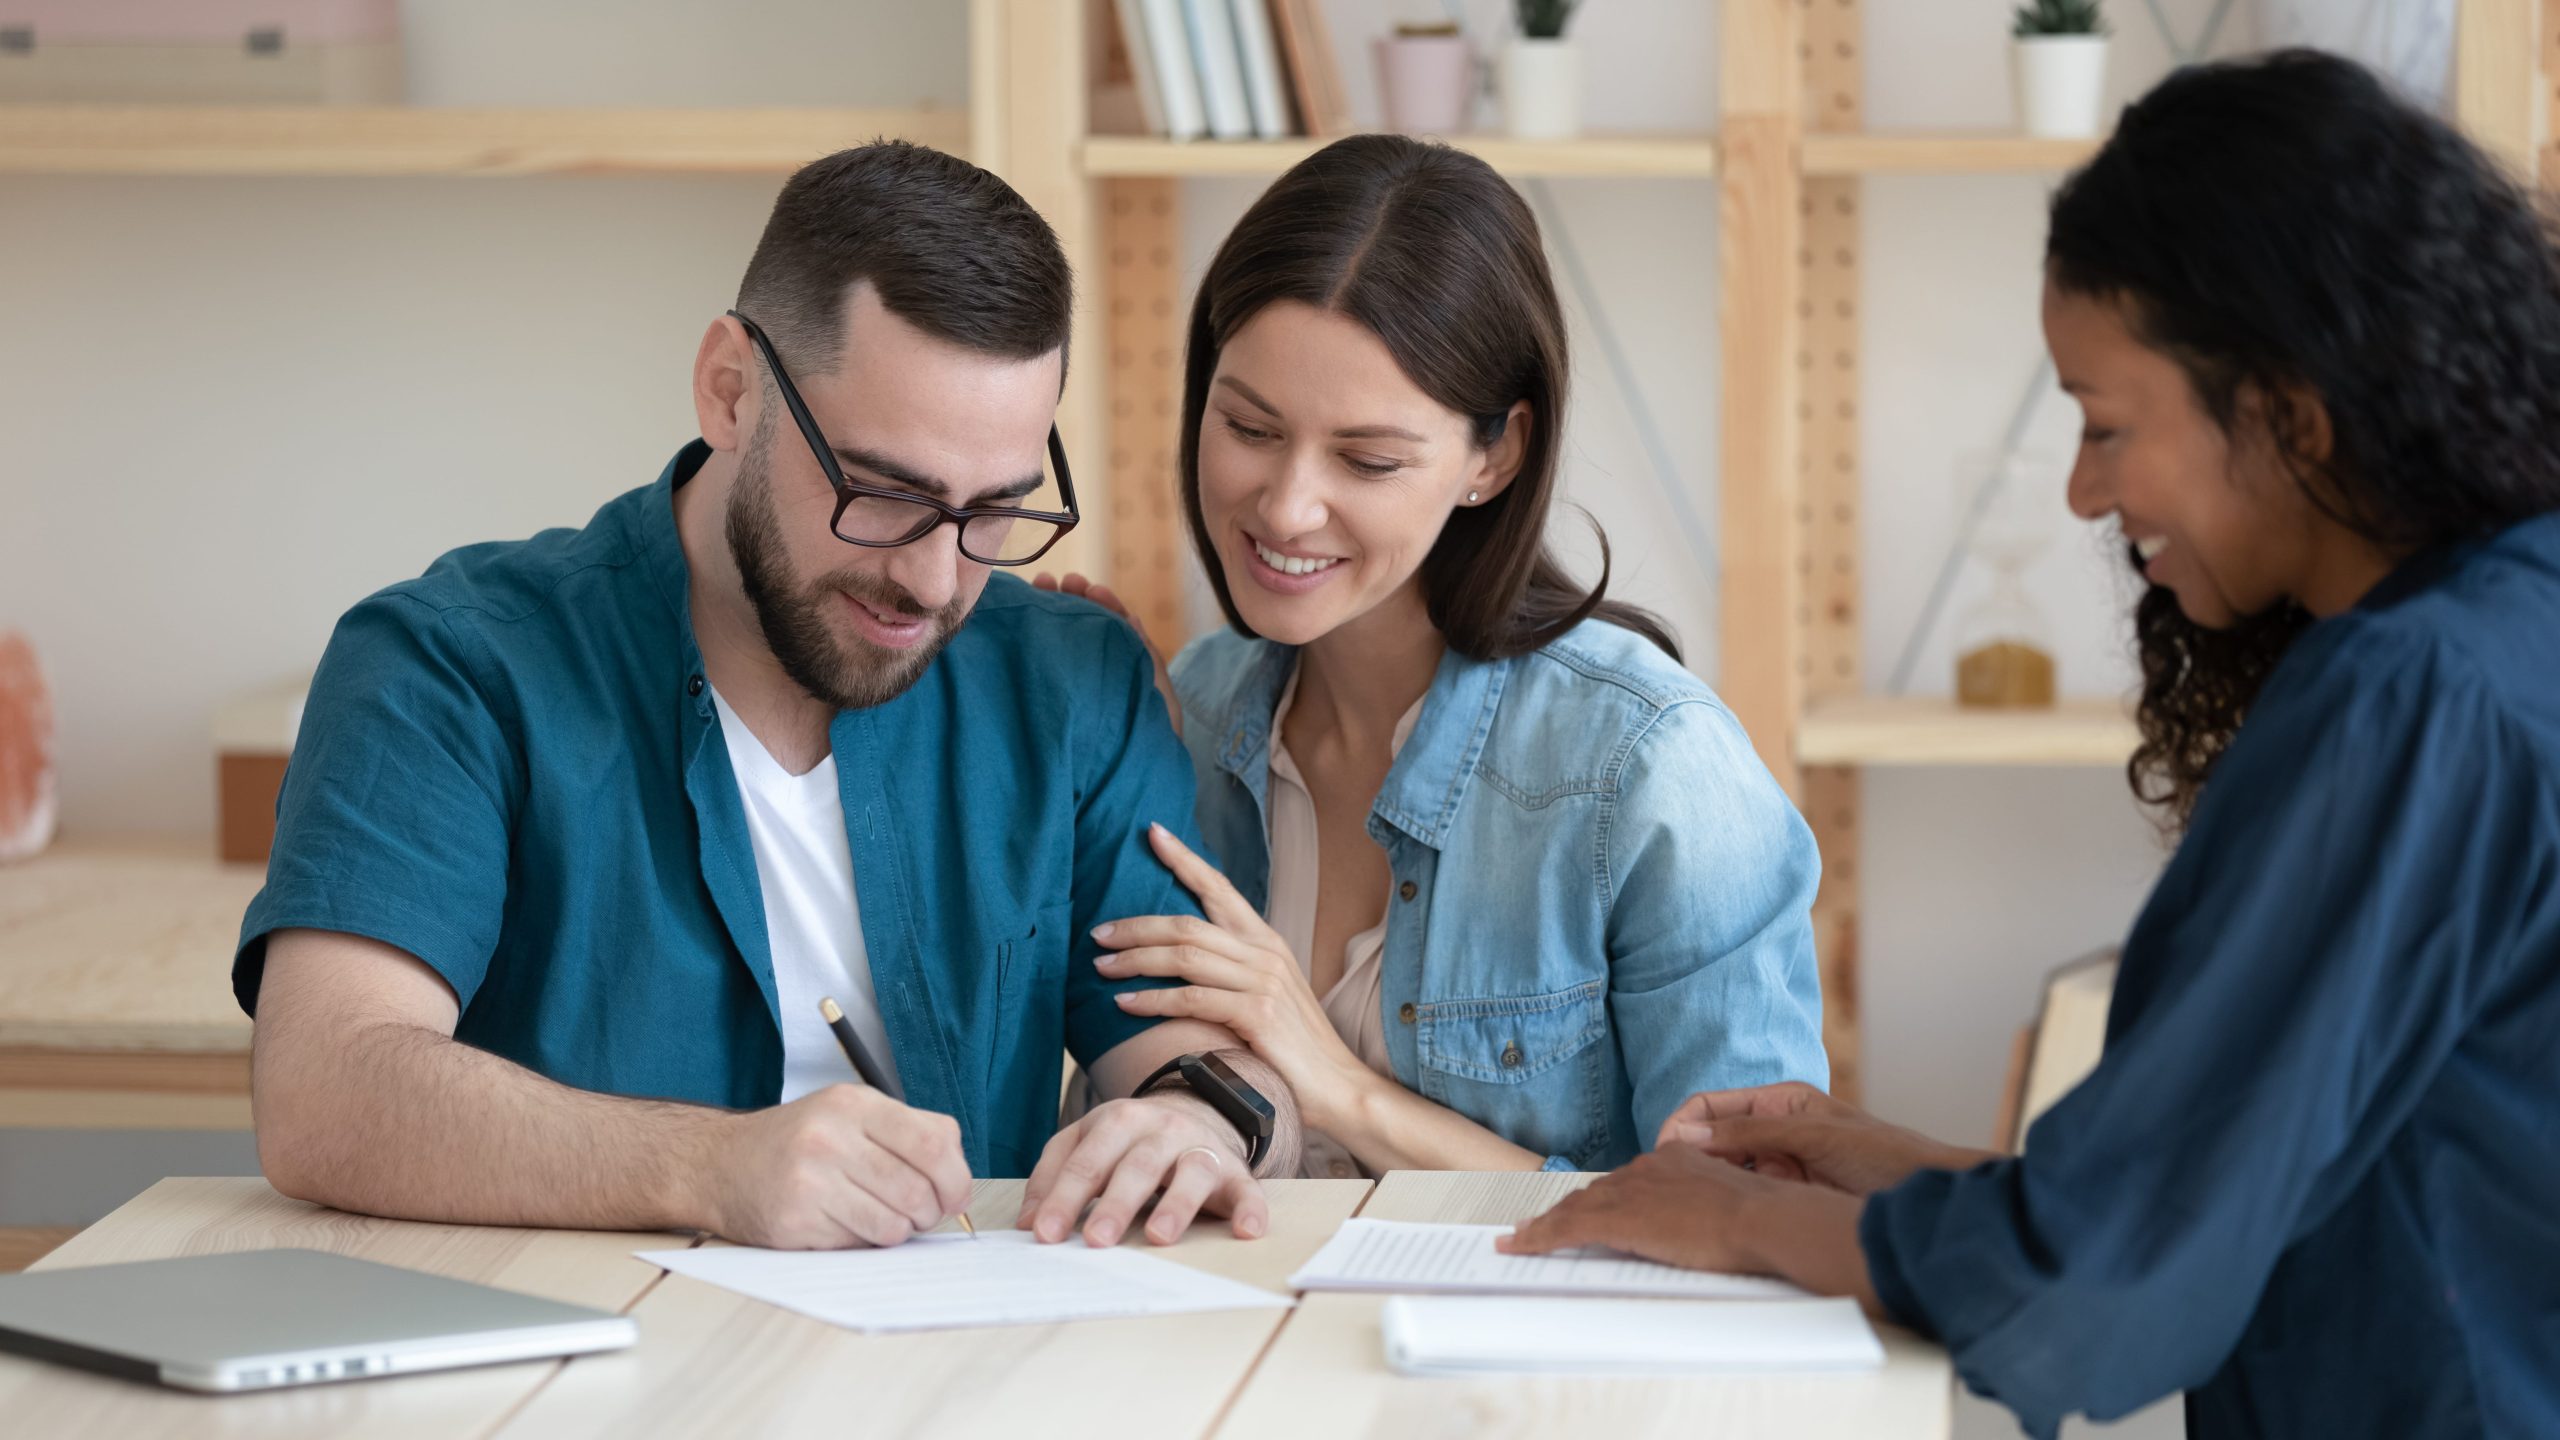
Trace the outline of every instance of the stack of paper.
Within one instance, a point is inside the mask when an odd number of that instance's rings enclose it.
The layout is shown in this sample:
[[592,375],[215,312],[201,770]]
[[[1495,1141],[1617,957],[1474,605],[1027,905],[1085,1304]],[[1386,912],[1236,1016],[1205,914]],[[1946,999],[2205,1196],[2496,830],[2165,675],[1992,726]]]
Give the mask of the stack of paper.
[[1399,1297],[1388,1301],[1381,1320],[1388,1362],[1398,1372],[1421,1376],[1524,1373],[1618,1376],[1734,1371],[1875,1369],[1884,1365],[1884,1350],[1853,1300],[1840,1299],[1780,1300],[1745,1303],[1701,1301]]
[[1350,1290],[1419,1293],[1612,1296],[1714,1299],[1810,1299],[1801,1288],[1776,1279],[1683,1270],[1596,1248],[1541,1256],[1514,1256],[1496,1251],[1493,1241],[1512,1230],[1507,1226],[1410,1223],[1353,1218],[1289,1281],[1299,1290]]
[[886,1332],[1050,1323],[1087,1319],[1291,1306],[1286,1297],[1127,1248],[1091,1249],[1079,1241],[1041,1246],[1025,1231],[988,1231],[976,1238],[938,1234],[917,1237],[895,1248],[818,1252],[729,1247],[634,1252],[652,1264],[812,1318],[859,1331]]

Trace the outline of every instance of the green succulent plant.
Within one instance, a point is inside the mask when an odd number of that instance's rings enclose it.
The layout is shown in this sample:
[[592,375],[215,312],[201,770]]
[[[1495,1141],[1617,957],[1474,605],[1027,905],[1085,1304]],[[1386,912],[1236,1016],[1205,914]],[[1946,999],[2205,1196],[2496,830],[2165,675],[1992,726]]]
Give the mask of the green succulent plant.
[[1515,8],[1520,34],[1526,38],[1541,39],[1560,39],[1580,0],[1515,0]]
[[2013,12],[2012,36],[2017,37],[2104,35],[2108,33],[2100,0],[2024,0]]

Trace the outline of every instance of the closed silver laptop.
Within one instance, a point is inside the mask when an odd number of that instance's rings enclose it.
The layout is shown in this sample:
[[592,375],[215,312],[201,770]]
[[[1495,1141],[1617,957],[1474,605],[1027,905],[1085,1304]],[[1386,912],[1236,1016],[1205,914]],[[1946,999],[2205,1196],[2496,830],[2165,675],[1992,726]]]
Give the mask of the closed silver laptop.
[[629,1317],[308,1249],[276,1249],[0,1275],[0,1350],[190,1390],[233,1392],[574,1355],[627,1347],[638,1333]]

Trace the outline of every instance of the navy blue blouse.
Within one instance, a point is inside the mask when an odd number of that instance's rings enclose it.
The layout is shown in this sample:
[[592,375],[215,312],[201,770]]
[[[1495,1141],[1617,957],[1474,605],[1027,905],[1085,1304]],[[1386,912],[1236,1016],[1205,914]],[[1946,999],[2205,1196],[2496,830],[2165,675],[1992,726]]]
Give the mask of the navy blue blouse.
[[2560,514],[2405,564],[2351,611],[2310,628],[2281,663],[2213,777],[2191,827],[2125,944],[2101,1065],[2032,1128],[2024,1157],[1920,1175],[1867,1203],[1860,1234],[1877,1293],[1894,1315],[1944,1341],[1965,1381],[2048,1438],[2073,1411],[2109,1419],[2185,1389],[2189,1436],[2560,1437]]

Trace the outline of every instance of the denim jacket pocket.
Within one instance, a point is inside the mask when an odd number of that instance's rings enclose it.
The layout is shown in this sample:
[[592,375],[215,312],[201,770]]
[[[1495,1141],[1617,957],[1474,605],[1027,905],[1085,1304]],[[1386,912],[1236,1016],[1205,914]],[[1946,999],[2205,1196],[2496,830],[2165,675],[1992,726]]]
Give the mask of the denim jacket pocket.
[[1415,1027],[1421,1094],[1542,1155],[1577,1157],[1593,1147],[1605,1128],[1603,1041],[1608,1032],[1605,981],[1596,979],[1564,990],[1528,996],[1440,1002],[1419,1007]]

